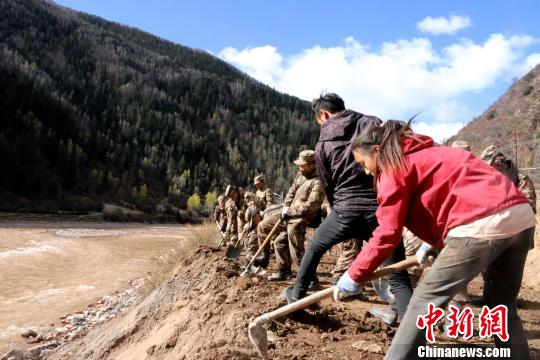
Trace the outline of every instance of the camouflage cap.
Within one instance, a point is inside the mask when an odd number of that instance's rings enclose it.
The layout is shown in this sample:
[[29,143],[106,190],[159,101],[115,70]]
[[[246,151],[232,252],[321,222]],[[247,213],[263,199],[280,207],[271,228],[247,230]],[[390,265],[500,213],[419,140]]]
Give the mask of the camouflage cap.
[[221,196],[218,196],[217,200],[218,202],[222,202],[225,198],[225,196],[223,195],[219,195]]
[[457,148],[465,150],[470,152],[471,150],[470,146],[468,142],[463,140],[455,140],[451,145],[452,148]]
[[293,162],[297,165],[303,165],[309,163],[315,163],[315,152],[312,150],[304,150],[299,153],[299,157]]
[[253,180],[253,183],[256,184],[261,181],[264,181],[264,175],[260,174],[260,175],[255,176]]
[[485,162],[490,165],[492,164],[496,157],[500,156],[504,156],[504,154],[494,145],[489,145],[488,147],[483,150],[480,156],[481,160]]
[[229,197],[234,190],[238,190],[237,189],[236,187],[232,185],[228,185],[225,191],[225,197]]

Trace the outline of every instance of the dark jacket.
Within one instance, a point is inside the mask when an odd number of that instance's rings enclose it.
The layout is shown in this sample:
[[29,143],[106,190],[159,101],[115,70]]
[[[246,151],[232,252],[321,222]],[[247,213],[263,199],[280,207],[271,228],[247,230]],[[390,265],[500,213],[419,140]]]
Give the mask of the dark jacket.
[[345,110],[330,118],[320,129],[320,137],[315,149],[315,153],[318,172],[328,200],[332,208],[340,210],[376,210],[377,206],[376,194],[373,189],[373,177],[366,174],[362,168],[355,162],[351,149],[351,142],[365,129],[374,124],[380,124],[381,120],[377,117],[364,115],[351,110]]

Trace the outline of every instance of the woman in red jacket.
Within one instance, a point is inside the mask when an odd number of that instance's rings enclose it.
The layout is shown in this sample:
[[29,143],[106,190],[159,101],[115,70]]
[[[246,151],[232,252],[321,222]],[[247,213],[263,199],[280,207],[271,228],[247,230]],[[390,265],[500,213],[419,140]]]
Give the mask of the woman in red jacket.
[[517,314],[516,300],[521,284],[524,264],[536,221],[528,201],[507,178],[466,151],[442,146],[434,146],[432,138],[413,133],[408,123],[391,120],[382,125],[369,128],[353,141],[352,148],[356,160],[366,171],[375,176],[379,207],[376,213],[379,224],[368,243],[336,285],[334,298],[338,300],[361,290],[361,283],[389,256],[400,241],[403,225],[426,242],[416,254],[423,263],[433,248],[442,250],[424,279],[416,289],[385,359],[406,359],[417,358],[418,346],[426,344],[425,332],[416,326],[417,318],[427,313],[429,302],[438,307],[445,307],[449,300],[485,269],[484,300],[490,308],[502,304],[508,307],[508,330],[510,337],[505,343],[495,336],[497,347],[511,347],[512,358],[529,359],[528,347],[521,322]]

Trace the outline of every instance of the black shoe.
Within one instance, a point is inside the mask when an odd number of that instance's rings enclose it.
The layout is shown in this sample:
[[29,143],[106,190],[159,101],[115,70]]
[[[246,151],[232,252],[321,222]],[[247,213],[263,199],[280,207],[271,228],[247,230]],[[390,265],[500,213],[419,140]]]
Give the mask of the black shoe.
[[269,281],[283,281],[291,279],[292,275],[291,271],[283,271],[279,270],[273,274],[269,277],[268,278]]
[[372,315],[382,320],[386,324],[391,326],[395,326],[397,322],[398,316],[397,312],[390,306],[387,306],[383,308],[371,306],[368,311]]
[[305,292],[299,291],[295,291],[295,285],[291,285],[286,288],[285,293],[285,298],[288,304],[290,304],[297,301],[305,296]]
[[265,269],[267,268],[269,264],[270,256],[269,252],[264,252],[262,256],[257,257],[254,263],[255,266],[261,267]]
[[319,280],[317,276],[316,275],[312,281],[311,280],[309,287],[308,285],[308,290],[311,291],[315,291],[320,289],[321,287]]

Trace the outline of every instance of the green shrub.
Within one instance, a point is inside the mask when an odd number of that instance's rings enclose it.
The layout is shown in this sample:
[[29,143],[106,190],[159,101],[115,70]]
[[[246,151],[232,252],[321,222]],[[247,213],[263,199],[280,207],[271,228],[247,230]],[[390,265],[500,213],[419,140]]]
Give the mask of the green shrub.
[[195,193],[189,197],[187,203],[188,209],[196,209],[200,208],[201,204],[201,200],[199,195],[196,193]]

